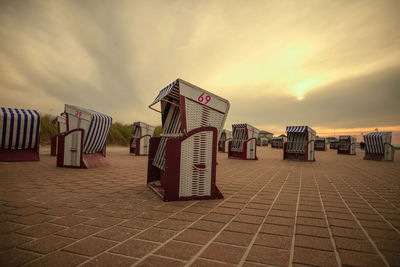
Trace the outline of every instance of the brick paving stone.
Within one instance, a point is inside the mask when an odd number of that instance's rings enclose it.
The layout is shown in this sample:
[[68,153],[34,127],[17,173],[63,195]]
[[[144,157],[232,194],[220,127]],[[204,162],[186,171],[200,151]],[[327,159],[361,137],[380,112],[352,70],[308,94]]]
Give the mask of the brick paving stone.
[[[270,216],[285,217],[290,218],[294,218],[296,214],[295,215],[295,211],[290,211],[280,210],[273,208],[273,210],[272,208],[268,214]],[[266,211],[264,215],[265,217],[266,213]]]
[[105,228],[113,226],[123,221],[123,219],[116,218],[110,217],[102,217],[94,219],[93,219],[84,223],[86,225]]
[[102,254],[101,254],[95,258],[84,264],[82,266],[86,267],[90,267],[94,266],[99,267],[120,266],[130,266],[136,262],[137,260],[123,256],[109,253],[104,253]]
[[10,214],[24,216],[33,214],[38,213],[42,211],[45,211],[46,209],[30,206],[21,208],[13,209],[13,210],[6,212]]
[[95,233],[100,231],[104,229],[96,227],[84,225],[77,225],[56,233],[58,235],[71,238],[78,239],[84,238]]
[[297,218],[296,224],[306,225],[313,226],[325,227],[327,226],[326,221],[325,219],[312,218],[298,217]]
[[143,213],[136,217],[142,218],[156,220],[160,220],[165,219],[171,215],[170,213],[159,211],[148,211]]
[[296,235],[295,238],[295,246],[302,247],[317,249],[331,251],[333,251],[333,248],[332,243],[330,238],[323,238],[312,236],[300,235]]
[[234,217],[233,215],[221,214],[212,212],[212,213],[207,214],[206,216],[201,219],[204,220],[218,222],[226,223],[228,222]]
[[38,257],[39,257],[39,255],[26,251],[18,249],[11,249],[11,250],[0,252],[0,266],[5,266],[9,267],[14,266],[19,266],[33,260],[34,259]]
[[199,220],[192,225],[191,224],[190,229],[194,229],[206,231],[213,232],[217,232],[222,229],[222,227],[226,224],[217,222],[203,220]]
[[227,230],[244,233],[246,233],[252,234],[256,233],[259,226],[258,225],[245,223],[240,222],[236,222],[234,221],[229,224],[226,229]]
[[221,214],[234,215],[235,215],[240,211],[239,209],[223,207],[218,207],[214,209],[213,212]]
[[111,252],[115,253],[132,257],[142,257],[156,248],[157,248],[158,245],[152,242],[145,241],[143,240],[134,239],[130,239],[115,247],[110,250]]
[[159,249],[155,252],[155,254],[183,260],[190,260],[190,258],[196,254],[201,248],[201,246],[189,243],[176,241],[172,240],[164,245]]
[[218,236],[214,241],[218,242],[235,245],[240,246],[248,246],[250,243],[253,237],[253,235],[251,234],[235,232],[224,230]]
[[4,223],[0,223],[0,234],[4,234],[7,233],[12,232],[25,227],[24,225],[14,223],[10,222],[2,222]]
[[311,236],[324,237],[329,238],[329,235],[328,228],[324,227],[320,227],[303,225],[297,225],[296,228],[296,234],[307,235]]
[[16,218],[12,219],[12,221],[18,223],[22,224],[31,225],[37,224],[50,221],[54,219],[56,217],[38,213],[36,214],[29,215],[27,216],[23,216]]
[[366,239],[362,239],[362,240],[348,238],[342,237],[336,237],[334,238],[336,245],[336,247],[339,248],[349,250],[359,251],[361,252],[374,253],[375,251],[373,247],[370,242]]
[[203,231],[201,230],[192,229],[188,229],[184,231],[176,237],[174,239],[176,240],[188,242],[198,244],[204,245],[205,244],[213,237],[214,237],[215,233]]
[[297,263],[310,265],[317,266],[337,266],[337,264],[335,256],[333,252],[311,249],[305,248],[295,247],[294,253],[293,262]]
[[275,216],[268,216],[266,220],[266,223],[273,224],[281,225],[294,226],[294,222],[295,222],[294,218],[279,217]]
[[250,215],[243,214],[239,214],[239,215],[235,217],[234,221],[237,222],[239,222],[251,224],[256,224],[258,225],[262,223],[263,219],[263,217]]
[[185,264],[182,262],[175,260],[167,258],[165,258],[157,256],[149,256],[142,262],[136,265],[136,266],[147,267],[157,266],[174,267],[184,266]]
[[196,213],[186,212],[182,211],[170,217],[173,219],[187,221],[191,222],[195,221],[201,217],[203,215]]
[[86,238],[81,240],[63,249],[65,251],[87,256],[94,256],[117,244],[116,242],[111,241],[100,238],[92,237],[88,237]]
[[155,227],[160,228],[166,229],[173,230],[177,231],[185,229],[190,223],[191,222],[172,219],[166,219],[155,225]]
[[264,224],[261,229],[260,232],[274,234],[286,236],[292,236],[294,228],[291,226],[280,225],[270,224]]
[[242,248],[225,244],[213,243],[212,242],[200,256],[203,258],[211,259],[225,262],[229,263],[238,264],[243,255],[245,251],[245,248]]
[[166,241],[176,234],[176,232],[174,231],[164,229],[156,228],[155,229],[154,227],[149,229],[137,236],[136,237],[136,238],[141,239],[157,242],[164,242]]
[[64,207],[60,207],[62,208],[57,207],[59,208],[50,209],[43,212],[42,213],[49,215],[61,217],[62,216],[66,216],[74,213],[80,210],[76,209],[75,209]]
[[340,237],[344,237],[356,239],[364,239],[365,237],[362,231],[358,229],[345,228],[341,227],[332,226],[331,228],[333,236],[336,237],[336,236]]
[[198,259],[190,266],[193,267],[211,267],[209,266],[216,267],[231,267],[236,266],[236,265],[225,263],[224,263],[213,261],[208,260],[204,259]]
[[17,233],[34,237],[38,238],[41,237],[58,232],[65,229],[65,227],[55,225],[47,223],[42,223],[27,228],[21,229],[23,230],[18,230]]
[[340,256],[343,265],[362,266],[384,266],[384,263],[378,255],[353,251],[339,249],[338,252]]
[[51,221],[52,224],[55,224],[65,226],[73,226],[89,220],[91,219],[89,218],[78,216],[72,215],[68,215]]
[[76,266],[81,263],[88,259],[86,257],[67,252],[63,251],[58,251],[53,253],[52,253],[45,256],[28,264],[27,266],[32,267],[52,266],[63,267],[69,267]]
[[256,245],[270,247],[283,249],[287,249],[289,250],[291,246],[292,238],[290,237],[279,235],[260,233],[257,237],[254,244]]
[[19,245],[23,244],[32,240],[34,240],[25,236],[20,235],[13,233],[6,233],[8,234],[4,234],[0,235],[0,251],[12,248]]
[[54,251],[64,247],[74,242],[76,240],[63,237],[52,235],[54,236],[48,236],[28,243],[24,243],[18,247],[21,248],[32,251],[37,253],[46,254]]
[[138,233],[140,231],[135,229],[124,227],[119,226],[115,226],[107,229],[103,231],[96,233],[95,236],[104,238],[105,239],[109,239],[115,241],[123,241]]
[[120,225],[120,226],[129,227],[131,228],[143,230],[159,222],[157,220],[153,220],[141,218],[133,218],[121,224]]
[[18,218],[18,216],[4,213],[1,213],[0,216],[0,222],[4,222],[8,221],[12,219]]
[[282,266],[288,266],[290,254],[289,251],[280,249],[254,245],[250,250],[246,260],[249,261],[254,262],[271,265]]
[[348,228],[358,228],[358,224],[353,220],[347,220],[331,218],[328,218],[328,223],[329,221],[330,226],[336,226]]

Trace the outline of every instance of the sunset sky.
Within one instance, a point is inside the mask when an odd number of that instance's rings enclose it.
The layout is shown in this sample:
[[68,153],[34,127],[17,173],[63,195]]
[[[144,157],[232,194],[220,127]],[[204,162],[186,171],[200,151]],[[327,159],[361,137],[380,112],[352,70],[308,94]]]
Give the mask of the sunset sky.
[[316,1],[306,0],[296,1],[214,0],[104,1],[95,0],[59,1],[0,1],[0,106],[36,109],[43,114],[59,114],[67,103],[86,107],[112,116],[115,121],[126,123],[141,121],[160,126],[160,115],[147,108],[161,89],[179,77],[229,100],[231,105],[225,128],[230,129],[232,123],[247,123],[278,135],[284,133],[285,125],[310,125],[321,136],[368,133],[376,128],[393,132],[393,143],[400,144],[400,1]]

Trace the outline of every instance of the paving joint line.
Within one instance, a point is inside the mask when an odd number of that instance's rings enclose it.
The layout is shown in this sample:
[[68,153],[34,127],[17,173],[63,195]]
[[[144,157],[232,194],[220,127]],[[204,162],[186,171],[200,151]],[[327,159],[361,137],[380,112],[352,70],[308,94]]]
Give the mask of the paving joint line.
[[289,267],[292,267],[293,265],[294,256],[295,244],[296,231],[297,227],[296,228],[298,213],[299,206],[301,191],[302,183],[303,167],[302,165],[300,171],[299,184],[299,188],[297,194],[297,198],[295,215],[295,219],[294,223],[292,239],[290,251],[289,262]]

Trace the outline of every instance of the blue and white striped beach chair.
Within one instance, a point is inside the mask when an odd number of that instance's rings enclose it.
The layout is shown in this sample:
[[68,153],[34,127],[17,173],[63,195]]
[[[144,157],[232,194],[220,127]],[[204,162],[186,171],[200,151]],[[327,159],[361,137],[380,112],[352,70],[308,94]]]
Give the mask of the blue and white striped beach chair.
[[327,149],[327,139],[322,137],[316,137],[315,142],[315,150],[318,151],[326,151]]
[[394,159],[395,148],[391,144],[392,132],[375,132],[364,135],[365,147],[365,153],[364,160],[376,160],[393,161]]
[[39,145],[40,123],[40,114],[35,110],[11,108],[6,108],[2,107],[0,113],[0,161],[39,161]]
[[287,126],[286,129],[288,141],[284,143],[283,159],[293,159],[307,161],[315,161],[315,154],[314,145],[316,134],[314,130],[308,126]]
[[88,168],[106,165],[108,161],[105,159],[106,153],[106,141],[108,133],[112,123],[112,118],[107,115],[91,110],[71,105],[66,104],[64,112],[66,116],[66,132],[58,134],[58,142],[57,165],[59,167],[69,167]]

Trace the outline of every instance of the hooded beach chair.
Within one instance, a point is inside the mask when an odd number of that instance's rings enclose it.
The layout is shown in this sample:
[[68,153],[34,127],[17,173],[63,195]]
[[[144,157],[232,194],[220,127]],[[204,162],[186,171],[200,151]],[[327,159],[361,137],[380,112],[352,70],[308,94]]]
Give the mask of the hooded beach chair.
[[257,146],[268,146],[268,139],[266,138],[259,138],[261,137],[257,138]]
[[271,143],[271,147],[274,148],[283,148],[284,144],[287,140],[287,137],[281,136],[279,137],[273,137]]
[[[229,107],[228,101],[207,91],[178,78],[177,80],[161,90],[149,108],[161,113],[161,117],[163,132],[159,137],[150,138],[150,147],[148,161],[148,170],[147,183],[149,187],[165,201],[187,200],[194,199],[214,199],[223,197],[216,185],[216,163],[218,139],[223,128]],[[154,109],[153,106],[161,101],[161,110]]]
[[228,158],[238,158],[248,160],[257,160],[256,151],[256,141],[258,137],[259,133],[258,129],[246,123],[240,124],[232,124],[232,136],[233,136],[232,140],[229,144],[229,149]]
[[330,140],[330,149],[336,149],[337,151],[339,144],[339,140]]
[[65,114],[61,114],[61,115],[56,117],[53,121],[54,125],[55,123],[57,128],[58,133],[56,136],[51,137],[51,156],[55,156],[57,155],[58,141],[58,134],[63,133],[66,132],[67,128],[66,123],[66,118]]
[[314,145],[316,134],[314,130],[308,126],[286,126],[287,138],[288,141],[284,143],[284,148],[283,159],[293,159],[307,161],[315,161],[315,156]]
[[394,156],[395,148],[391,144],[392,132],[375,132],[364,135],[365,149],[365,155],[363,159],[368,160],[394,161]]
[[39,161],[39,144],[40,122],[40,115],[36,110],[9,108],[2,107],[0,113],[0,161],[10,162],[15,161]]
[[338,150],[338,154],[345,154],[352,155],[356,155],[356,137],[352,136],[339,136]]
[[327,149],[327,139],[322,137],[316,137],[315,142],[315,150],[318,151],[326,151]]
[[102,166],[108,164],[106,157],[106,141],[108,133],[112,123],[112,118],[108,116],[95,111],[80,107],[66,104],[64,113],[66,117],[66,131],[58,134],[57,163],[57,167],[65,167],[88,168]]
[[150,138],[152,137],[155,129],[155,127],[145,123],[141,122],[135,122],[133,125],[133,132],[134,136],[130,141],[130,152],[131,154],[140,155],[148,155],[149,151]]
[[229,143],[232,139],[232,132],[224,129],[221,134],[218,147],[220,152],[228,153],[229,149]]

